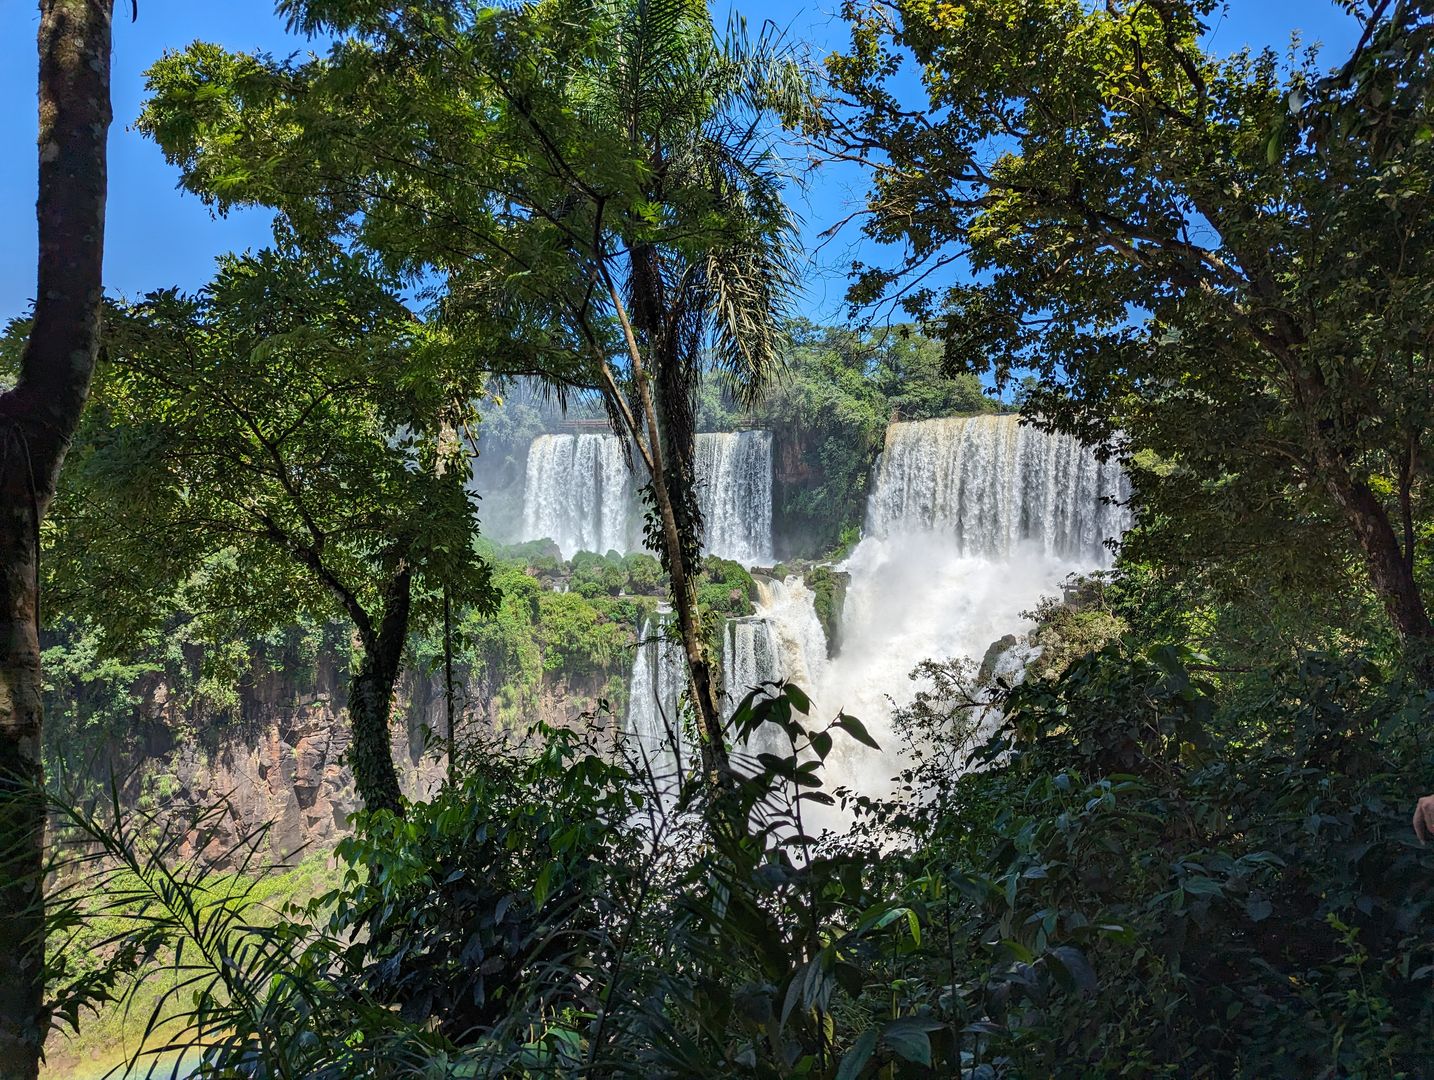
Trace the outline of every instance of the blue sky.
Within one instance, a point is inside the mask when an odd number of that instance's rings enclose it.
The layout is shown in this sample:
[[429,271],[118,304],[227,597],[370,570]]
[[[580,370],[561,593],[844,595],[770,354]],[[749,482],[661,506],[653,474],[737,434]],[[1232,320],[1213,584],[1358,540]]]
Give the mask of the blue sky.
[[[209,279],[216,254],[264,245],[269,239],[269,215],[251,211],[216,220],[197,199],[176,189],[176,175],[155,147],[131,128],[144,97],[143,70],[164,52],[201,38],[241,50],[263,50],[282,55],[310,48],[304,39],[287,35],[269,0],[139,0],[139,21],[130,23],[128,2],[117,2],[113,86],[115,121],[110,138],[110,183],[105,280],[112,294],[134,296],[165,286],[195,289]],[[0,322],[23,312],[33,295],[35,276],[35,36],[38,6],[25,0],[5,0],[4,34],[0,36],[0,99],[13,104],[0,114],[0,234],[4,239],[0,276]],[[1348,51],[1356,37],[1354,24],[1327,0],[1232,0],[1227,13],[1213,24],[1208,45],[1219,53],[1272,44],[1282,51],[1297,28],[1306,42],[1322,41],[1332,59]],[[759,4],[739,1],[736,6],[752,22],[770,18],[821,54],[841,46],[844,37],[838,0],[768,0]],[[844,168],[817,173],[795,200],[813,251],[817,235],[860,203],[863,182],[859,170]],[[803,308],[813,318],[837,321],[842,315],[843,276],[858,238],[852,229],[813,256]]]

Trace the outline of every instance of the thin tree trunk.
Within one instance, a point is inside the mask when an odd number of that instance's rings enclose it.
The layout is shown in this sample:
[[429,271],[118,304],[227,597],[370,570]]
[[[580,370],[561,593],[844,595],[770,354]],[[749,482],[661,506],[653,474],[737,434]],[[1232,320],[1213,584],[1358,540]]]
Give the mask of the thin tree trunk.
[[[4,476],[6,504],[0,527],[4,556],[0,571],[0,638],[4,664],[0,664],[0,844],[0,1078],[34,1078],[44,1034],[41,1018],[43,982],[43,854],[45,821],[40,753],[42,704],[37,615],[35,513],[8,459]],[[17,440],[11,438],[6,447],[6,459],[17,456]]]
[[83,409],[98,349],[106,178],[106,136],[111,117],[109,82],[112,0],[42,0],[39,34],[39,120],[38,275],[34,315],[17,385],[0,398],[0,657],[0,1080],[34,1080],[44,1039],[44,813],[41,758],[42,690],[39,643],[39,527],[55,488],[63,458]]
[[444,673],[447,728],[446,752],[447,756],[446,780],[450,787],[455,786],[457,763],[456,755],[455,702],[453,668],[453,631],[452,608],[450,591],[446,585],[443,593],[444,615]]
[[[702,636],[693,573],[687,561],[686,548],[667,482],[661,434],[650,384],[633,327],[611,278],[605,276],[606,286],[622,327],[648,438],[646,460],[660,520],[660,535],[672,588],[672,601],[675,608],[701,733],[702,765],[709,778],[720,780],[730,775],[730,764],[725,744],[722,719]],[[635,417],[623,410],[624,417],[636,439],[642,436]],[[616,386],[608,376],[612,391],[616,396]]]
[[400,816],[403,812],[401,791],[393,759],[389,726],[394,692],[401,666],[403,648],[407,634],[411,601],[411,569],[403,568],[396,573],[385,592],[385,611],[377,633],[364,638],[362,660],[350,683],[349,711],[352,734],[350,757],[356,788],[368,810],[388,810]]

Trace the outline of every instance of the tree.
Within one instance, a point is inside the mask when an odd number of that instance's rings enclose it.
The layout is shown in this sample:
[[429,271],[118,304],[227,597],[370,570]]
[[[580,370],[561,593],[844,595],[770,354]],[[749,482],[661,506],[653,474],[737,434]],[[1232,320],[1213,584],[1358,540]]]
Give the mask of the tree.
[[717,692],[704,646],[693,580],[701,528],[693,488],[695,396],[704,372],[717,367],[749,398],[777,365],[782,309],[793,283],[791,218],[782,200],[779,163],[761,132],[776,112],[792,113],[802,102],[802,82],[763,42],[751,47],[739,31],[720,41],[705,4],[689,0],[564,0],[500,10],[432,0],[422,4],[288,1],[280,7],[300,29],[341,35],[328,57],[294,64],[197,45],[154,66],[141,126],[183,170],[185,185],[222,210],[241,203],[273,206],[303,235],[343,238],[380,254],[395,270],[444,276],[443,315],[464,332],[513,342],[502,369],[598,390],[644,472],[655,518],[649,540],[669,573],[709,771],[726,770]]
[[106,180],[106,136],[111,116],[109,81],[112,3],[108,0],[41,0],[39,33],[39,114],[38,279],[32,331],[22,355],[18,381],[0,396],[4,448],[0,469],[5,505],[0,520],[0,1079],[27,1080],[36,1076],[47,1024],[42,1011],[44,980],[44,813],[41,754],[42,692],[40,653],[39,533],[71,438],[83,410],[98,347]]
[[64,607],[118,634],[134,636],[181,611],[253,635],[291,624],[296,613],[350,621],[360,654],[350,674],[351,763],[358,791],[369,809],[401,810],[400,790],[390,750],[389,721],[392,698],[411,624],[442,610],[437,596],[446,586],[455,602],[493,606],[487,565],[472,549],[477,530],[462,444],[448,435],[468,422],[478,392],[465,351],[419,320],[355,258],[264,254],[221,259],[217,278],[196,297],[165,291],[112,315],[94,404],[56,510],[57,585],[85,585],[58,592]]
[[[1217,58],[1199,45],[1216,0],[1089,4],[1076,0],[978,0],[955,8],[902,2],[877,8],[849,6],[854,44],[830,69],[847,104],[826,132],[844,152],[880,156],[870,197],[869,233],[908,246],[905,266],[861,273],[852,299],[901,294],[911,311],[942,322],[951,366],[1037,374],[1027,412],[1123,454],[1136,474],[1146,540],[1172,557],[1230,556],[1264,577],[1349,559],[1381,601],[1409,661],[1434,681],[1434,629],[1426,606],[1429,466],[1423,445],[1434,407],[1428,312],[1434,293],[1434,146],[1428,118],[1431,18],[1428,4],[1345,3],[1363,21],[1363,41],[1342,71],[1326,77],[1308,52],[1283,65],[1272,52]],[[906,105],[892,80],[906,55],[918,62],[929,101]],[[972,279],[942,292],[915,279],[935,264],[965,259]]]

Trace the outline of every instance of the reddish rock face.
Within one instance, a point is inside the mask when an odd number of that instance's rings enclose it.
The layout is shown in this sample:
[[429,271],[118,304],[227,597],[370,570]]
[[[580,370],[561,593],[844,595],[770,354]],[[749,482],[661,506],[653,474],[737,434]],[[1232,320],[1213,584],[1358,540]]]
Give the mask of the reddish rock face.
[[[138,755],[107,763],[123,781],[123,795],[135,802],[144,790],[159,793],[160,811],[170,822],[183,822],[206,808],[223,806],[202,832],[191,828],[179,852],[183,858],[198,854],[225,869],[241,839],[267,827],[259,855],[264,862],[288,862],[315,851],[327,851],[349,831],[349,818],[361,806],[344,760],[350,741],[343,673],[331,657],[319,656],[316,670],[304,673],[309,689],[296,690],[297,679],[264,671],[243,689],[238,719],[188,707],[161,682],[143,687],[144,711],[160,731]],[[433,795],[448,771],[439,734],[447,729],[441,685],[422,673],[409,673],[400,683],[393,708],[392,745],[404,795],[417,800]],[[596,676],[586,685],[557,680],[540,693],[534,720],[564,726],[594,708],[603,688]],[[486,701],[463,709],[459,731],[492,730]]]

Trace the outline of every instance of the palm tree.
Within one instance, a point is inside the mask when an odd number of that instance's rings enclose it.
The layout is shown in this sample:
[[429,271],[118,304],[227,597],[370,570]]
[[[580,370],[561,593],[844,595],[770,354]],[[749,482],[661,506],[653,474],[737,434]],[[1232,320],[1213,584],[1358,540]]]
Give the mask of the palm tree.
[[715,373],[743,399],[755,396],[777,367],[786,302],[795,284],[793,219],[782,198],[782,162],[768,140],[777,118],[795,115],[806,104],[805,80],[768,34],[753,43],[739,22],[719,35],[706,4],[695,0],[549,0],[502,8],[475,6],[462,0],[352,4],[334,0],[282,0],[280,9],[297,29],[338,38],[328,57],[297,63],[196,45],[156,63],[142,126],[184,170],[184,183],[221,209],[248,203],[275,207],[297,232],[368,248],[398,271],[438,281],[440,313],[471,339],[488,342],[491,371],[536,376],[563,394],[576,387],[598,392],[646,478],[656,522],[650,540],[668,570],[709,774],[726,771],[717,693],[704,646],[693,581],[702,528],[693,491],[694,399],[702,378]]
[[626,393],[607,379],[610,410],[642,459],[660,522],[656,545],[668,572],[709,774],[727,769],[719,694],[705,650],[694,582],[695,564],[703,525],[695,496],[695,398],[703,376],[715,369],[745,403],[755,400],[780,364],[783,319],[796,281],[793,219],[783,199],[780,161],[763,140],[761,122],[775,102],[799,103],[802,85],[794,67],[763,44],[752,50],[739,32],[719,41],[706,4],[687,0],[619,0],[608,6],[615,32],[584,107],[596,124],[626,134],[628,159],[648,166],[638,174],[639,212],[613,222],[610,237],[594,253],[593,266],[623,333],[626,356]]

